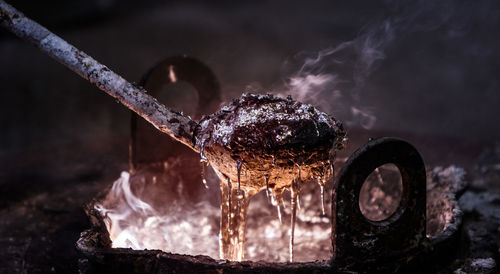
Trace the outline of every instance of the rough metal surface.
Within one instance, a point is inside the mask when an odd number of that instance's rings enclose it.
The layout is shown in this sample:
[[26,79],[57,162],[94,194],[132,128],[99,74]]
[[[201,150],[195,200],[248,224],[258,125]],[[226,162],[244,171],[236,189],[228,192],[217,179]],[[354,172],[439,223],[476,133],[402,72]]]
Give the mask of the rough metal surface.
[[455,166],[451,166],[446,168],[441,167],[437,167],[427,172],[428,181],[427,184],[427,206],[426,215],[428,220],[426,229],[427,235],[436,237],[436,235],[441,234],[439,237],[449,237],[455,233],[462,221],[462,217],[463,213],[458,204],[458,199],[463,193],[466,187],[465,171],[461,168]]
[[230,178],[234,183],[238,181],[236,170],[239,160],[242,164],[241,187],[260,191],[266,188],[266,177],[271,187],[278,190],[289,186],[294,179],[299,178],[299,172],[301,180],[327,176],[331,159],[337,151],[344,147],[346,134],[341,123],[325,113],[321,112],[312,106],[295,101],[290,98],[285,99],[268,95],[244,94],[242,97],[223,107],[217,113],[203,118],[196,132],[197,142],[202,144],[203,155],[209,158],[210,163],[218,172],[220,178]]
[[[420,155],[415,148],[403,140],[385,137],[371,141],[356,151],[347,161],[341,171],[336,182],[336,189],[332,205],[332,235],[335,260],[342,264],[356,268],[365,265],[382,269],[387,265],[391,267],[411,261],[417,252],[422,252],[426,241],[426,175],[424,163]],[[359,195],[363,184],[370,173],[380,166],[387,163],[391,163],[397,166],[401,174],[403,190],[400,204],[395,213],[385,220],[379,221],[371,221],[364,217],[359,208]]]

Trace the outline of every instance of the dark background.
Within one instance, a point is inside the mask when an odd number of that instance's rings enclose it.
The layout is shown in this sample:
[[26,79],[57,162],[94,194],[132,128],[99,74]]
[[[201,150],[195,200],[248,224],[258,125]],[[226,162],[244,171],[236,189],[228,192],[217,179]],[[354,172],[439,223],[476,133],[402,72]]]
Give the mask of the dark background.
[[[392,34],[388,38],[375,33],[372,38],[382,45],[375,47],[384,57],[375,62],[362,86],[356,90],[357,104],[369,110],[377,119],[373,129],[410,132],[454,137],[477,141],[497,141],[500,137],[498,122],[500,115],[499,50],[500,4],[496,1],[441,1],[437,4],[424,1],[370,1],[247,1],[134,1],[92,0],[88,1],[10,1],[21,11],[131,81],[138,81],[144,72],[155,63],[168,56],[186,54],[198,58],[212,68],[220,81],[224,99],[236,98],[250,85],[259,91],[266,92],[280,87],[301,64],[300,53],[312,54],[364,36],[389,20]],[[128,111],[93,86],[26,43],[3,30],[0,34],[0,103],[0,155],[40,145],[124,135],[128,130]],[[325,60],[325,72],[341,74],[342,81],[353,81],[357,66],[364,66],[362,62],[329,67],[331,60]],[[344,112],[334,109],[326,109],[344,121],[350,119]],[[353,93],[352,86],[340,87],[345,97]],[[335,100],[325,92],[320,100]],[[361,60],[360,56],[352,56],[355,61]],[[296,67],[286,67],[291,61]]]
[[[224,102],[239,96],[246,90],[262,92],[286,90],[290,78],[295,76],[307,58],[316,58],[321,51],[345,45],[343,50],[322,60],[309,70],[313,74],[324,74],[337,77],[335,83],[319,88],[319,93],[304,99],[346,122],[352,143],[350,152],[369,137],[394,135],[409,139],[421,151],[428,165],[460,164],[473,173],[485,157],[493,161],[492,168],[499,162],[500,149],[494,149],[500,138],[500,1],[493,1],[335,1],[148,1],[114,0],[34,1],[22,0],[9,3],[130,81],[138,81],[151,66],[169,56],[186,54],[197,58],[209,66],[220,80]],[[92,85],[25,42],[0,28],[0,188],[1,231],[0,236],[0,262],[6,271],[54,272],[75,271],[77,262],[74,246],[79,232],[89,227],[81,207],[126,169],[130,113],[126,108]],[[351,105],[377,119],[373,126],[363,128],[362,118],[353,116]],[[189,100],[168,101],[167,105],[179,110],[189,110]],[[185,85],[176,92],[194,92]],[[485,190],[485,182],[475,184],[476,188]]]

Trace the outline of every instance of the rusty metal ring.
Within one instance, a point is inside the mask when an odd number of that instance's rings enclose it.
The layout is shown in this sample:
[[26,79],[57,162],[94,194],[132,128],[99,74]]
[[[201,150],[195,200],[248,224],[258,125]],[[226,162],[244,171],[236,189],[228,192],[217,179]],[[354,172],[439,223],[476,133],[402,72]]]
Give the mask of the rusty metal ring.
[[[169,84],[176,81],[183,81],[189,83],[197,92],[198,100],[196,109],[196,113],[192,114],[193,119],[198,119],[203,114],[213,113],[220,103],[220,86],[216,76],[209,67],[197,59],[189,56],[174,56],[165,59],[154,66],[144,74],[139,84],[147,90],[151,96],[158,97],[162,86]],[[175,155],[190,149],[177,148],[184,146],[171,140],[162,133],[158,132],[150,125],[141,119],[140,120],[138,115],[132,112],[131,119],[131,131],[129,147],[129,157],[130,171],[134,172],[137,168],[139,164],[159,161],[168,158],[169,154]],[[139,138],[147,135],[154,139],[155,148],[161,148],[157,151],[142,151],[146,148],[140,146]],[[170,102],[161,102],[168,106]]]
[[[419,247],[425,239],[426,217],[426,175],[424,162],[416,149],[410,144],[403,140],[389,137],[383,137],[369,142],[352,154],[341,170],[337,179],[333,196],[332,211],[332,241],[335,259],[346,264],[356,264],[361,265],[376,261],[379,265],[381,262],[398,260],[402,255],[407,256]],[[367,177],[378,167],[390,163],[396,165],[400,172],[403,187],[401,200],[397,211],[383,221],[370,221],[362,213],[359,207],[359,197],[361,188]]]
[[174,56],[165,59],[153,67],[144,75],[139,84],[147,89],[149,93],[153,96],[157,95],[158,91],[157,85],[172,83],[172,78],[169,76],[171,71],[174,72],[177,81],[184,81],[190,84],[196,89],[198,97],[198,102],[195,115],[194,114],[193,119],[202,114],[209,114],[213,112],[213,109],[207,109],[213,107],[211,103],[215,102],[216,104],[220,103],[220,85],[213,71],[206,65],[196,58],[188,56]]

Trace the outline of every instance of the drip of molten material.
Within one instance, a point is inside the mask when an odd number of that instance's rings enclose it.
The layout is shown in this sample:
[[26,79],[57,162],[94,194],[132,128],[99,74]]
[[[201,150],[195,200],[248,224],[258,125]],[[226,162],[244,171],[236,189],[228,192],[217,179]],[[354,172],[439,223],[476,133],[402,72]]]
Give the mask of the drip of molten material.
[[[297,206],[297,199],[302,184],[313,179],[319,180],[322,190],[326,180],[330,175],[336,150],[343,149],[345,142],[345,133],[341,123],[310,105],[299,103],[290,98],[285,99],[267,95],[244,94],[240,99],[235,99],[231,104],[224,106],[215,114],[203,117],[196,131],[196,143],[201,143],[200,154],[201,159],[210,163],[220,180],[222,196],[221,207],[220,258],[240,261],[244,259],[246,216],[250,199],[257,193],[263,190],[270,194],[278,209],[278,215],[281,216],[280,207],[281,195],[285,189],[291,192],[290,261],[293,261],[294,228]],[[238,182],[237,188],[233,188],[233,182]]]
[[[131,176],[125,171],[114,183],[107,196],[97,207],[103,215],[114,248],[131,248],[136,250],[157,249],[182,254],[198,255],[202,254],[217,258],[219,254],[218,234],[220,221],[220,209],[212,188],[207,190],[200,182],[196,190],[178,174],[179,167],[186,167],[185,161],[177,159],[172,163],[166,164],[165,170],[159,169],[139,170]],[[246,237],[244,248],[246,260],[263,260],[272,262],[289,261],[290,222],[281,224],[272,205],[267,203],[266,193],[258,193],[252,199],[252,203],[248,207]],[[303,261],[325,260],[331,257],[330,220],[328,216],[321,216],[319,207],[320,201],[319,189],[313,184],[307,184],[301,189],[302,209],[298,209],[295,227],[294,261]],[[282,202],[287,205],[282,213],[287,218],[291,218],[290,200],[286,199]],[[215,176],[207,171],[207,181],[215,183]],[[194,191],[201,196],[194,200],[188,197]],[[189,172],[196,172],[195,162]]]
[[[215,186],[208,189],[189,175],[196,174],[199,169],[199,159],[175,158],[161,164],[161,168],[153,167],[144,168],[131,175],[125,172],[115,182],[105,198],[96,207],[102,214],[114,247],[132,248],[137,250],[148,249],[160,249],[167,252],[194,255],[206,255],[215,258],[219,255],[218,240],[217,234],[220,228],[220,206]],[[244,248],[246,259],[255,261],[282,262],[289,260],[290,255],[289,242],[290,222],[280,223],[275,208],[278,199],[284,206],[283,214],[285,218],[291,217],[292,211],[291,201],[283,193],[269,192],[275,206],[265,203],[269,200],[263,192],[253,196],[252,202],[248,207],[246,237]],[[321,200],[320,189],[314,184],[303,183],[300,190],[301,208],[297,208],[293,255],[295,261],[305,262],[331,259],[330,217],[321,214]],[[454,213],[457,207],[456,201],[449,199],[465,185],[463,169],[452,166],[445,169],[439,168],[429,171],[427,188],[427,228],[428,236],[436,235],[455,225]],[[384,165],[370,175],[361,190],[359,204],[361,210],[366,217],[372,220],[380,220],[386,218],[401,198],[401,178],[396,167]],[[209,168],[206,174],[208,183],[212,186],[217,180]],[[324,195],[328,209],[331,202],[331,195]],[[344,162],[346,159],[336,159],[335,162]],[[326,186],[325,194],[331,191]]]
[[[294,101],[290,98],[284,99],[268,95],[259,95],[245,94],[239,99],[235,100],[214,114],[203,118],[195,131],[196,143],[201,145],[199,149],[202,165],[209,163],[219,179],[221,191],[219,237],[219,258],[242,262],[245,258],[246,231],[250,200],[264,189],[271,198],[272,204],[277,207],[280,224],[283,213],[290,216],[290,226],[288,230],[288,259],[293,262],[295,254],[295,235],[300,229],[296,228],[299,204],[298,199],[300,192],[308,182],[319,181],[321,188],[321,201],[323,205],[325,181],[332,175],[334,157],[337,150],[342,149],[346,141],[345,132],[340,122],[309,105]],[[127,239],[134,248],[141,248],[137,241],[129,239],[131,228],[111,237]],[[284,190],[290,192],[290,206],[286,208],[283,199]],[[116,213],[103,206],[100,210],[109,217]],[[147,218],[142,227],[157,223]],[[112,221],[108,226],[121,226],[120,222]],[[260,226],[265,227],[261,220],[254,220]],[[121,185],[126,186],[126,179],[122,178]],[[181,211],[189,211],[188,207],[183,207]],[[206,178],[201,178],[206,187]],[[202,177],[206,172],[202,167]],[[131,207],[135,208],[135,203],[130,203]],[[281,203],[284,207],[284,212],[281,211]],[[159,215],[152,212],[146,215]],[[120,219],[119,215],[114,219]]]

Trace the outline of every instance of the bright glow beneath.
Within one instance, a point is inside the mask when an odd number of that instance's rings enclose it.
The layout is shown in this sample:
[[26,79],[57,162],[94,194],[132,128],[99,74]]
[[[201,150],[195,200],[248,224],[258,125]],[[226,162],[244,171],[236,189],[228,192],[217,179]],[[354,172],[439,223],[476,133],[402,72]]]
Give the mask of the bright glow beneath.
[[[164,195],[156,195],[165,199],[165,203],[152,202],[150,194],[161,190],[165,174],[150,172],[132,175],[122,171],[121,177],[115,181],[105,200],[95,207],[106,217],[105,221],[112,241],[112,246],[116,248],[149,249],[157,249],[178,254],[205,255],[218,259],[219,253],[219,234],[220,208],[209,201],[211,195],[206,192],[206,200],[195,204],[185,196],[186,188],[181,181],[176,187],[175,199]],[[253,198],[249,208],[245,249],[245,260],[261,260],[273,262],[286,262],[289,258],[289,221],[280,223],[276,208],[270,204],[263,191]],[[297,211],[297,221],[295,229],[295,261],[306,261],[325,260],[331,257],[331,229],[329,217],[321,215],[321,199],[319,187],[316,183],[309,183],[301,192],[300,199],[301,209]],[[284,194],[285,200],[281,207],[283,220],[290,220],[289,192]],[[200,182],[199,187],[205,191],[205,186]]]

